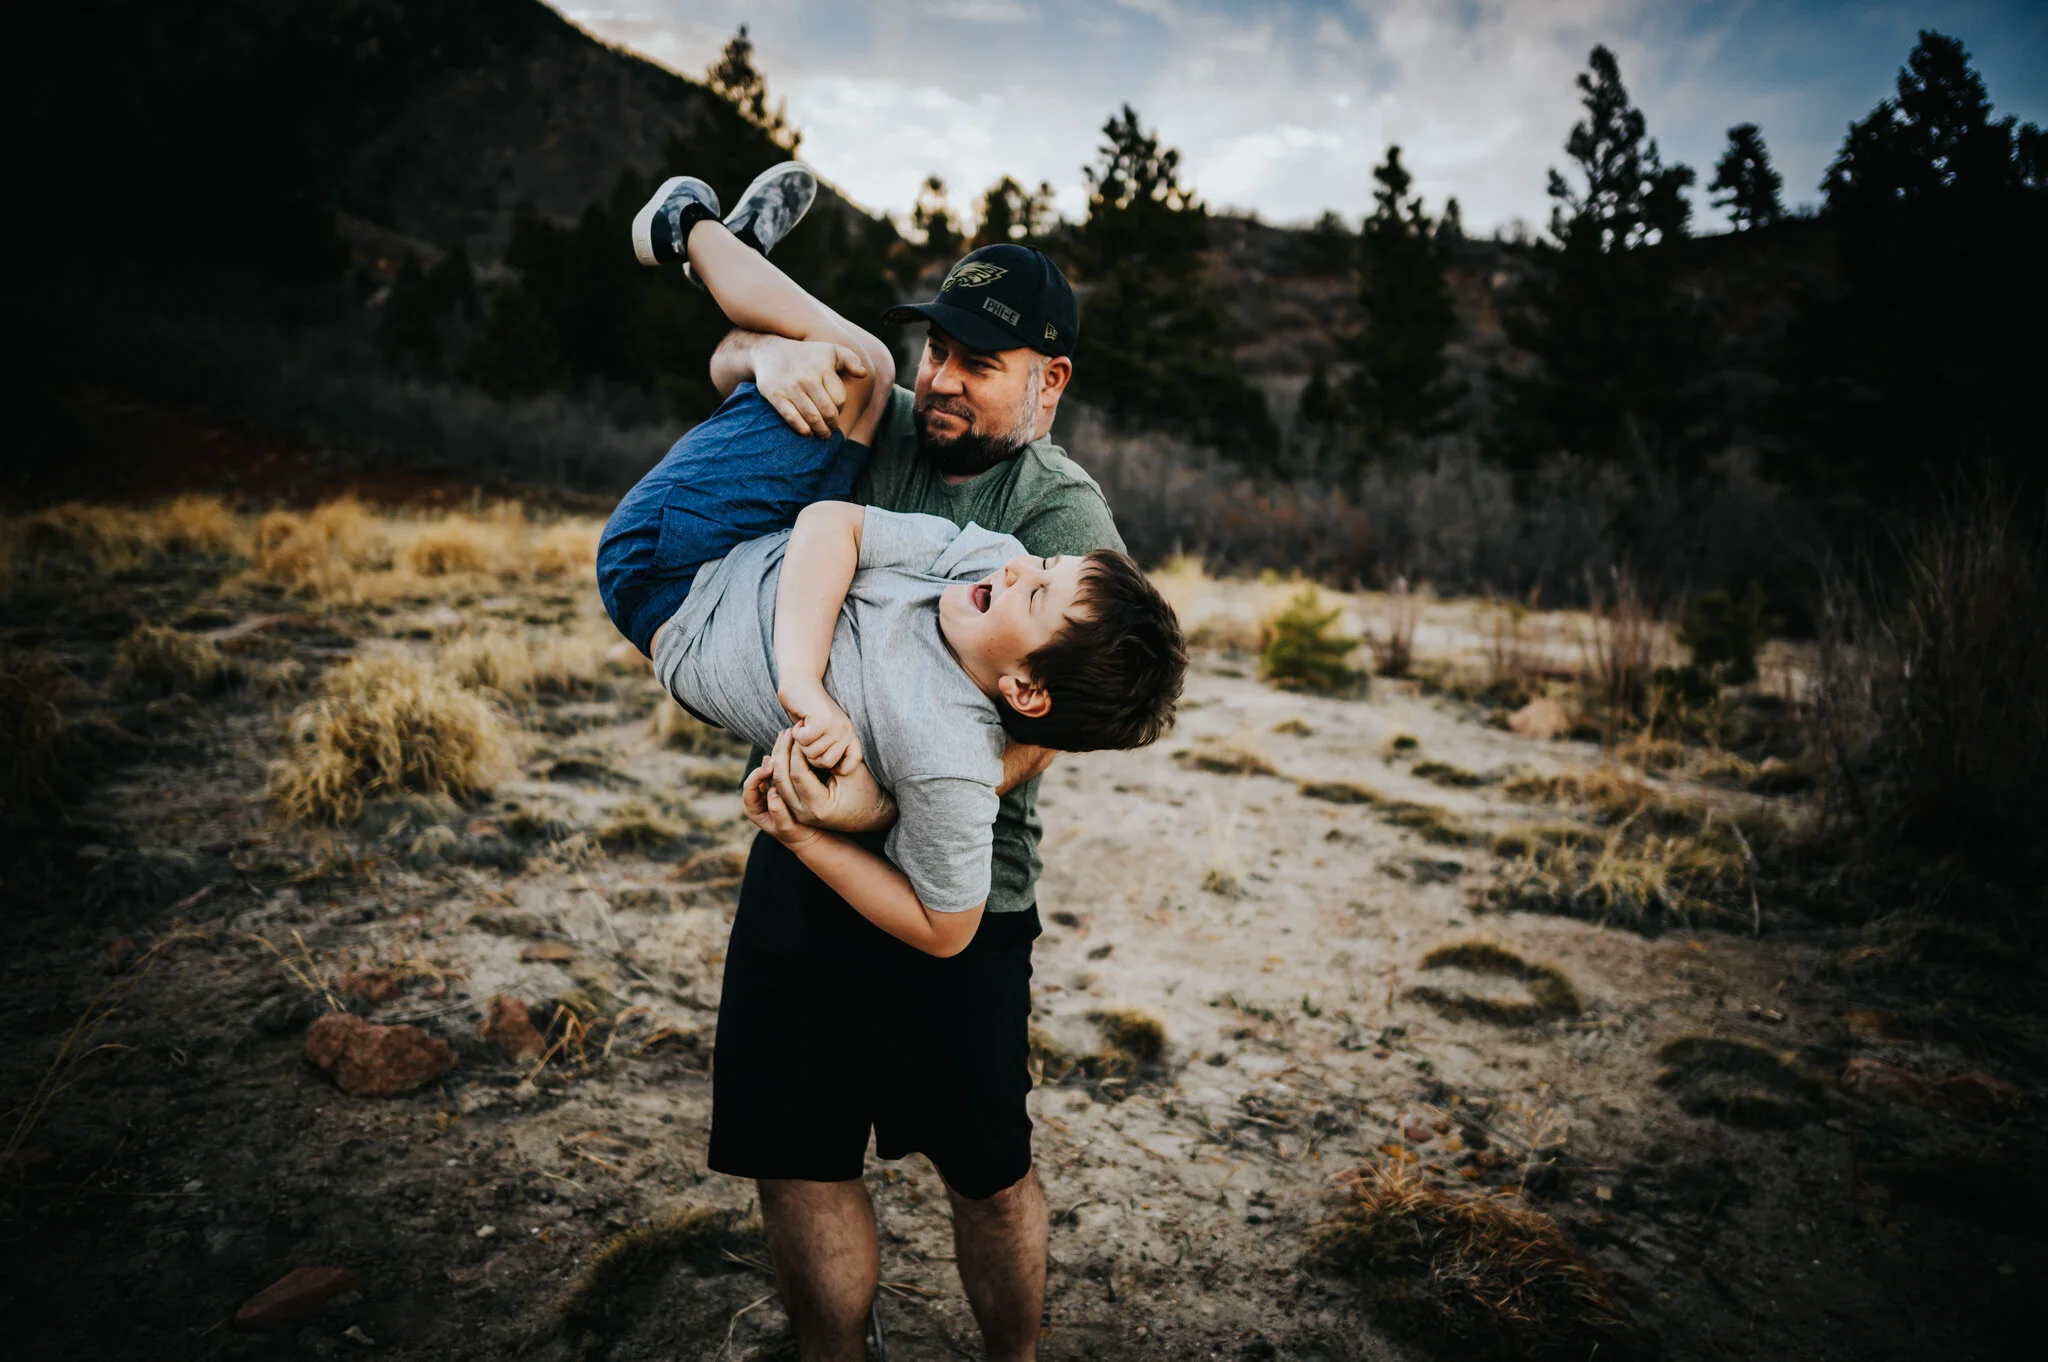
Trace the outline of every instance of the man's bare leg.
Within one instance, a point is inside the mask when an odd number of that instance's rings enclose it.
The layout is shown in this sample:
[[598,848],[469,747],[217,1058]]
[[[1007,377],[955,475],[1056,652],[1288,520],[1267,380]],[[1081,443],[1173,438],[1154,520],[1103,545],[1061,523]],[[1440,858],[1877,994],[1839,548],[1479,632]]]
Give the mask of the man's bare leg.
[[877,1231],[871,1202],[863,1181],[821,1182],[757,1179],[765,1231],[780,1293],[796,1333],[802,1362],[862,1362],[868,1313],[880,1280]]
[[1043,1315],[1048,1239],[1048,1213],[1042,1186],[1034,1167],[1021,1181],[987,1198],[972,1201],[947,1188],[953,1213],[957,1266],[991,1362],[1026,1362],[1034,1357]]

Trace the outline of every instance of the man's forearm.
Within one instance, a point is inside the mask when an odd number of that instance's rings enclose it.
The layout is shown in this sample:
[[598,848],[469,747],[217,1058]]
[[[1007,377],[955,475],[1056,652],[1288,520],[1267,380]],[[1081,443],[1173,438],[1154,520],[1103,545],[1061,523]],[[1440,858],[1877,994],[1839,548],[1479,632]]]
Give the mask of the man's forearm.
[[1057,750],[1013,742],[1006,744],[1003,755],[1003,779],[997,790],[998,795],[1007,795],[1019,786],[1043,774],[1052,765]]
[[835,833],[821,833],[790,848],[812,872],[859,914],[884,931],[923,952],[945,958],[956,954],[971,941],[984,910],[980,906],[960,913],[938,913],[924,907],[904,873],[882,857]]
[[755,377],[754,361],[755,351],[766,338],[762,333],[733,329],[721,340],[710,361],[710,378],[721,398],[728,397],[743,382],[751,381]]

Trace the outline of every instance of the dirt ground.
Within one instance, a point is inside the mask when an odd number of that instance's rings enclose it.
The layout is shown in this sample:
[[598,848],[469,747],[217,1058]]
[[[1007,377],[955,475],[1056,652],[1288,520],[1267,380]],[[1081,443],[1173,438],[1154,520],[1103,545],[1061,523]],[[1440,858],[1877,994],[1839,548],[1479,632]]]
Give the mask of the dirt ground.
[[[1361,699],[1300,695],[1263,685],[1243,653],[1202,648],[1179,729],[1149,751],[1062,758],[1044,783],[1045,863],[1034,984],[1046,1075],[1032,1096],[1038,1165],[1054,1215],[1044,1356],[1359,1360],[1461,1356],[1387,1329],[1367,1288],[1302,1264],[1337,1173],[1392,1161],[1460,1194],[1513,1193],[1563,1226],[1669,1358],[2008,1358],[2044,1289],[2038,1049],[1930,1022],[1929,984],[1845,965],[1883,954],[1871,931],[1779,910],[1764,882],[1759,936],[1741,921],[1650,934],[1555,915],[1479,912],[1475,890],[1498,871],[1492,835],[1564,814],[1509,797],[1502,777],[1601,765],[1594,742],[1536,742],[1493,725],[1485,705],[1382,679]],[[596,627],[589,590],[531,586],[372,609],[301,608],[215,571],[178,569],[111,580],[87,602],[16,592],[6,622],[9,649],[39,648],[97,687],[114,644],[143,619],[218,630],[276,613],[238,683],[211,696],[77,702],[112,732],[66,818],[14,843],[6,876],[12,938],[0,984],[11,1174],[1,1232],[14,1356],[67,1359],[305,1357],[719,1359],[794,1355],[753,1230],[751,1185],[706,1171],[711,1045],[743,823],[735,753],[678,748],[644,669],[610,663],[571,693],[511,705],[518,771],[468,807],[417,805],[339,832],[283,823],[265,789],[311,679],[347,656],[390,649],[432,657],[483,619],[566,633]],[[918,1159],[869,1168],[881,1228],[888,1355],[907,1360],[979,1356],[936,1174]],[[378,1022],[412,1021],[455,1047],[459,1062],[437,1082],[393,1099],[348,1097],[304,1058],[304,1028],[332,999]],[[1477,935],[1562,972],[1580,1010],[1514,1025],[1455,1004],[1458,993],[1521,1002],[1523,985],[1422,959],[1434,947]],[[1838,1078],[1859,1057],[1938,1077],[1982,1070],[2022,1091],[1981,1120],[1848,1090]],[[362,1283],[309,1322],[257,1335],[230,1327],[238,1305],[291,1268],[350,1268]],[[1673,1063],[1670,1041],[1704,1035],[1787,1056],[1765,1117],[1713,1096],[1714,1068]],[[511,1061],[478,1034],[489,1000],[502,994],[592,1029],[543,1064]],[[608,1243],[702,1208],[730,1214],[616,1285],[571,1298]],[[1469,606],[1428,610],[1417,653],[1442,659],[1484,648]],[[1132,1009],[1161,1024],[1163,1055],[1107,1063],[1104,1017]],[[1211,583],[1197,614],[1254,618],[1277,588]],[[347,996],[339,981],[364,965],[391,969],[401,992],[381,1004]],[[1674,792],[1796,814],[1794,799],[1692,787],[1670,775]],[[1389,818],[1393,800],[1444,809],[1457,836]],[[1370,785],[1378,804],[1310,797],[1302,781]],[[1463,788],[1416,774],[1432,760],[1478,777]],[[21,1106],[53,1072],[69,1080],[20,1124]]]

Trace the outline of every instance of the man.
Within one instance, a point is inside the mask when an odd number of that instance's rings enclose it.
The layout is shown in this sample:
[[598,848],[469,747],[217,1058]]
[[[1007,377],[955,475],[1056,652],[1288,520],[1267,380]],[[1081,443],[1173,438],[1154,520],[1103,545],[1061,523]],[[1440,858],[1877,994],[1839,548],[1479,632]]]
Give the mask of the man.
[[[755,838],[727,956],[714,1063],[713,1169],[755,1179],[778,1280],[806,1362],[857,1362],[880,1273],[873,1209],[861,1178],[870,1129],[882,1158],[923,1152],[941,1172],[953,1211],[957,1266],[991,1359],[1032,1358],[1042,1317],[1048,1225],[1043,1191],[1031,1166],[1027,1040],[1031,942],[1039,934],[1037,781],[1052,753],[1014,745],[1008,750],[986,915],[971,944],[951,960],[921,955],[864,922],[772,837]],[[929,323],[914,392],[893,389],[855,499],[900,513],[926,513],[1012,535],[1044,558],[1123,546],[1098,485],[1046,438],[1071,376],[1079,313],[1069,282],[1041,251],[1000,243],[972,252],[951,270],[933,302],[891,310],[884,321]],[[844,396],[837,372],[856,358],[841,348],[733,332],[713,356],[712,378],[723,394],[751,380],[795,429],[828,436]],[[822,784],[801,761],[779,764],[774,783],[800,821],[843,832],[886,828],[894,813],[865,770]]]

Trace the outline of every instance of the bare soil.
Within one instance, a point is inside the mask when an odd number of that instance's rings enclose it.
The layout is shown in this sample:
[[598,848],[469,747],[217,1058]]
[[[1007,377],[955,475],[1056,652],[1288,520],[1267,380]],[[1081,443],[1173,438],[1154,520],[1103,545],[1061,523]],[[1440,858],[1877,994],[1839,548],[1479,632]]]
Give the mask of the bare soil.
[[[1047,780],[1036,1014],[1050,1042],[1076,1056],[1103,1050],[1099,1013],[1135,1008],[1164,1025],[1159,1063],[1079,1065],[1033,1092],[1037,1160],[1054,1213],[1045,1356],[1350,1359],[1461,1356],[1387,1329],[1363,1286],[1306,1271],[1299,1258],[1335,1173],[1393,1158],[1463,1192],[1513,1194],[1556,1218],[1671,1358],[2009,1358],[2047,1285],[2035,1034],[1994,1005],[2034,988],[2032,967],[2000,957],[1959,961],[1981,1006],[1944,1011],[1940,970],[1887,970],[1883,939],[1773,910],[1760,937],[1735,924],[1651,935],[1557,916],[1476,914],[1471,890],[1495,870],[1484,841],[1450,845],[1389,822],[1379,807],[1305,797],[1296,781],[1347,781],[1448,811],[1483,834],[1559,814],[1512,802],[1494,776],[1597,764],[1592,744],[1535,743],[1488,725],[1483,708],[1381,680],[1364,699],[1291,695],[1260,683],[1241,654],[1203,652],[1179,731],[1149,751],[1062,758]],[[317,1357],[713,1359],[794,1355],[750,1220],[752,1186],[706,1171],[711,1044],[735,880],[713,850],[746,846],[730,753],[679,752],[649,725],[661,698],[638,671],[517,711],[520,772],[430,840],[282,825],[263,793],[299,698],[243,687],[210,697],[86,702],[124,736],[105,737],[64,818],[10,837],[11,947],[0,988],[6,1106],[28,1098],[104,988],[119,993],[89,1055],[21,1137],[0,1228],[13,1355],[72,1359]],[[935,1173],[918,1159],[869,1168],[881,1229],[890,1356],[979,1356]],[[233,618],[265,607],[189,572],[111,583],[90,605],[16,600],[9,647],[37,644],[95,683],[126,626],[211,603]],[[397,1099],[347,1097],[302,1058],[303,1028],[328,1002],[322,990],[376,1021],[414,1021],[459,1051],[446,1078]],[[1583,1002],[1579,1015],[1509,1026],[1408,998],[1413,985],[1511,998],[1522,984],[1419,962],[1434,946],[1478,934],[1560,971]],[[1842,1091],[1836,1078],[1851,1058],[1874,1057],[1935,1077],[1982,1069],[2021,1088],[2019,1107],[1983,1123]],[[696,1207],[730,1211],[722,1234],[662,1258],[563,1329],[562,1308],[605,1244]],[[435,649],[449,625],[402,613],[305,617],[268,635],[267,654],[318,669],[365,647]],[[1761,1115],[1712,1086],[1763,1081],[1709,1070],[1660,1085],[1660,1047],[1694,1034],[1752,1042],[1812,1081]],[[305,1324],[257,1336],[230,1327],[237,1305],[293,1267],[352,1268],[363,1286]],[[502,993],[597,1021],[583,1049],[516,1064],[478,1036],[487,1000]],[[565,621],[594,601],[533,594],[456,601],[457,614]],[[592,839],[628,803],[677,833],[635,849]],[[1205,771],[1192,754],[1226,744],[1259,752],[1277,775]],[[402,993],[372,1005],[339,990],[356,965],[392,968]],[[1413,774],[1431,758],[1489,779],[1458,789]],[[1382,755],[1396,732],[1418,740],[1410,755]]]

